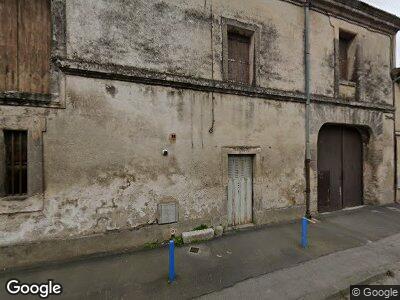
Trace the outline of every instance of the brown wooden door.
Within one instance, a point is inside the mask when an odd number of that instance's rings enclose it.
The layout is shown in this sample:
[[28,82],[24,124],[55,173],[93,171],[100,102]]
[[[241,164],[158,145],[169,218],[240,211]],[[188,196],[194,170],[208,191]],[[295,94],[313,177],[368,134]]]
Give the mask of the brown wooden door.
[[342,186],[343,192],[343,207],[352,207],[362,205],[362,176],[363,172],[362,163],[363,162],[362,155],[362,146],[361,137],[359,133],[356,129],[352,128],[345,127],[343,130],[343,164],[342,162],[343,170],[343,182]]
[[318,208],[321,212],[337,210],[342,208],[341,190],[342,180],[342,168],[341,164],[342,156],[342,146],[341,144],[342,132],[340,127],[329,126],[321,128],[318,143]]
[[318,142],[318,208],[319,212],[333,211],[348,207],[362,205],[362,144],[360,135],[356,129],[343,126],[324,126],[320,132]]

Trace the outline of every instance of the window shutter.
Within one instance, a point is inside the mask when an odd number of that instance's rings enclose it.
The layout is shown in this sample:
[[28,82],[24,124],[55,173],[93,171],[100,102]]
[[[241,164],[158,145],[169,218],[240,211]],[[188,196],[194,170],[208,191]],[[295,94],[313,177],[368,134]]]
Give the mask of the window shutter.
[[228,79],[231,81],[249,84],[250,82],[250,38],[239,34],[229,33],[228,38]]
[[18,91],[22,92],[48,94],[50,79],[49,75],[50,71],[50,49],[51,37],[50,4],[49,0],[0,0],[0,6],[1,28],[4,28],[0,34],[0,91]]

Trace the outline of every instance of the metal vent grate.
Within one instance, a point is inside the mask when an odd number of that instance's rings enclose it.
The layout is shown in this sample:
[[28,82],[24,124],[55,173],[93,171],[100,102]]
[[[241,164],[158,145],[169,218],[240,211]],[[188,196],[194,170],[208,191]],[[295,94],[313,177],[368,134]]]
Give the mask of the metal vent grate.
[[189,252],[191,253],[198,254],[200,250],[200,248],[196,247],[190,247]]

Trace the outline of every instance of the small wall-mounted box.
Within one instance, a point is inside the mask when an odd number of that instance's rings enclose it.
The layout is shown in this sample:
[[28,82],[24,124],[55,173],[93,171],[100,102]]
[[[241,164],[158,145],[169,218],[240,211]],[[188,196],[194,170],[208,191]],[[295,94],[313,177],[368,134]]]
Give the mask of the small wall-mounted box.
[[175,202],[171,202],[169,203],[162,203],[158,204],[158,224],[167,224],[174,223],[178,222],[178,206]]
[[169,139],[171,143],[174,143],[176,141],[177,137],[176,133],[172,133],[169,135]]

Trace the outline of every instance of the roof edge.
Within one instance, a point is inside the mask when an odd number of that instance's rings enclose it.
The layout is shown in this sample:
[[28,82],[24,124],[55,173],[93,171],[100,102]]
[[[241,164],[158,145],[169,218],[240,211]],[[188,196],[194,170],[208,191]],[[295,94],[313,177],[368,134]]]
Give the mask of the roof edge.
[[396,34],[400,29],[400,18],[392,14],[358,0],[295,0],[299,3],[303,4],[309,1],[312,9],[321,10],[332,15],[356,22],[372,28],[379,31],[390,34]]

